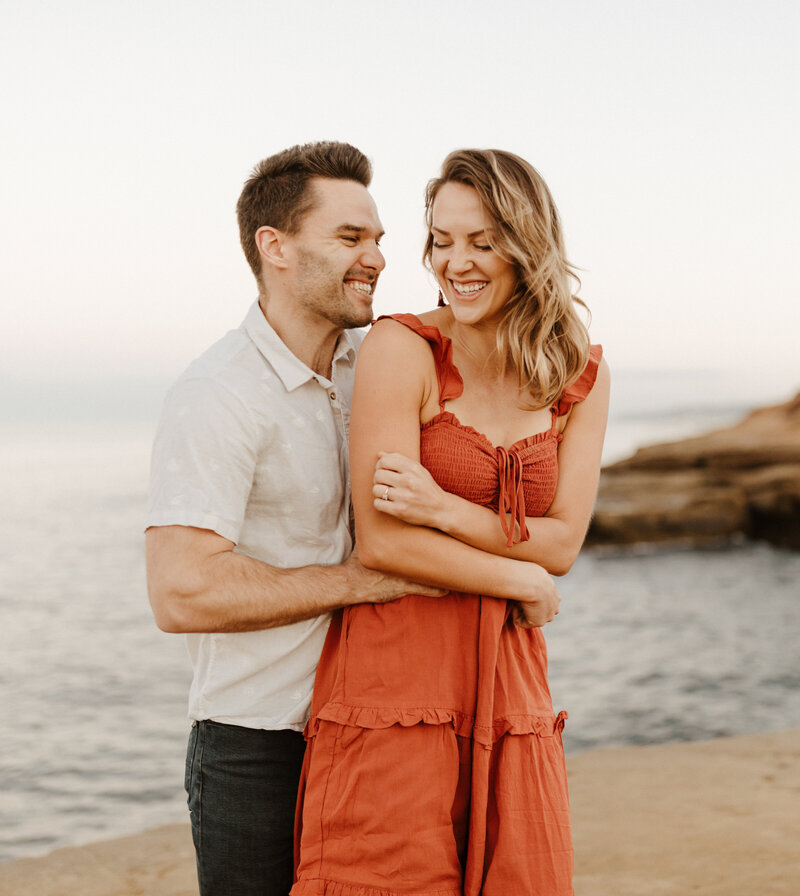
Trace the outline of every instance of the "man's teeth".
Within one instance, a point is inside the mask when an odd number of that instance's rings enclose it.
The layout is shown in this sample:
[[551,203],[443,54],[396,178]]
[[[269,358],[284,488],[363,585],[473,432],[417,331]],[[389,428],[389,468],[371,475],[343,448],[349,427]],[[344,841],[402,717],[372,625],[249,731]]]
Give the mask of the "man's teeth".
[[360,281],[354,281],[346,281],[350,287],[366,295],[371,295],[373,291],[373,284]]
[[459,284],[453,281],[453,286],[456,292],[463,295],[473,294],[483,289],[486,284],[486,281],[483,282],[466,284]]

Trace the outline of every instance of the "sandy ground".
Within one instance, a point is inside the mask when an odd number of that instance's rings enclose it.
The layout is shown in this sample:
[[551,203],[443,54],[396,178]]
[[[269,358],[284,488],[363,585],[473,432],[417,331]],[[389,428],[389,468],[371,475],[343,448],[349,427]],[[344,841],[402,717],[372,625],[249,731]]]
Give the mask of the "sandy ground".
[[[698,743],[595,751],[568,758],[576,855],[575,896],[685,896],[798,896],[800,892],[800,733],[799,729],[775,734]],[[188,825],[173,825],[125,838],[56,851],[45,857],[0,864],[1,896],[196,896],[193,853]]]

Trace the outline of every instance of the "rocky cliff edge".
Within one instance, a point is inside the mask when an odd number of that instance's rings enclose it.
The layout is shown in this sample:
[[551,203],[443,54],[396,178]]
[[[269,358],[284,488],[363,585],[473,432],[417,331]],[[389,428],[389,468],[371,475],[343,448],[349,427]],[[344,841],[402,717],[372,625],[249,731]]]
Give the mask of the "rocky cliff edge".
[[744,536],[800,551],[800,394],[784,404],[756,410],[737,425],[690,439],[640,448],[633,456],[603,469],[595,512],[586,543],[596,545],[678,541],[694,545]]

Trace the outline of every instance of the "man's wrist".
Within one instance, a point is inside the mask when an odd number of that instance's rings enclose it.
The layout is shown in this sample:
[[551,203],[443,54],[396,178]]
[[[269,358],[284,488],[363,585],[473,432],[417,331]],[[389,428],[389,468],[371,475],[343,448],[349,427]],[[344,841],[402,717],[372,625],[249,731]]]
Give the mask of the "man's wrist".
[[368,572],[355,557],[351,556],[338,567],[339,574],[343,577],[341,583],[340,606],[348,606],[366,602],[369,600]]

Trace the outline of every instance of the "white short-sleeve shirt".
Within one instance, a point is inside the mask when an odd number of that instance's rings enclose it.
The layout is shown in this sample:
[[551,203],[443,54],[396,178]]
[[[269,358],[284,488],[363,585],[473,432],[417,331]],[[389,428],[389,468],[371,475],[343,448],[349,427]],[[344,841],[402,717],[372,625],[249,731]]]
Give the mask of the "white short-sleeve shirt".
[[[283,569],[315,564],[332,565],[344,562],[352,548],[347,440],[356,351],[363,334],[345,330],[336,345],[331,381],[315,373],[289,351],[268,323],[256,301],[241,326],[226,335],[191,364],[167,395],[153,449],[150,497],[146,526],[181,525],[209,529],[234,542],[237,551]],[[193,667],[188,716],[254,728],[302,730],[307,720],[315,671],[329,622],[327,615],[289,625],[254,632],[193,634],[186,636]]]

